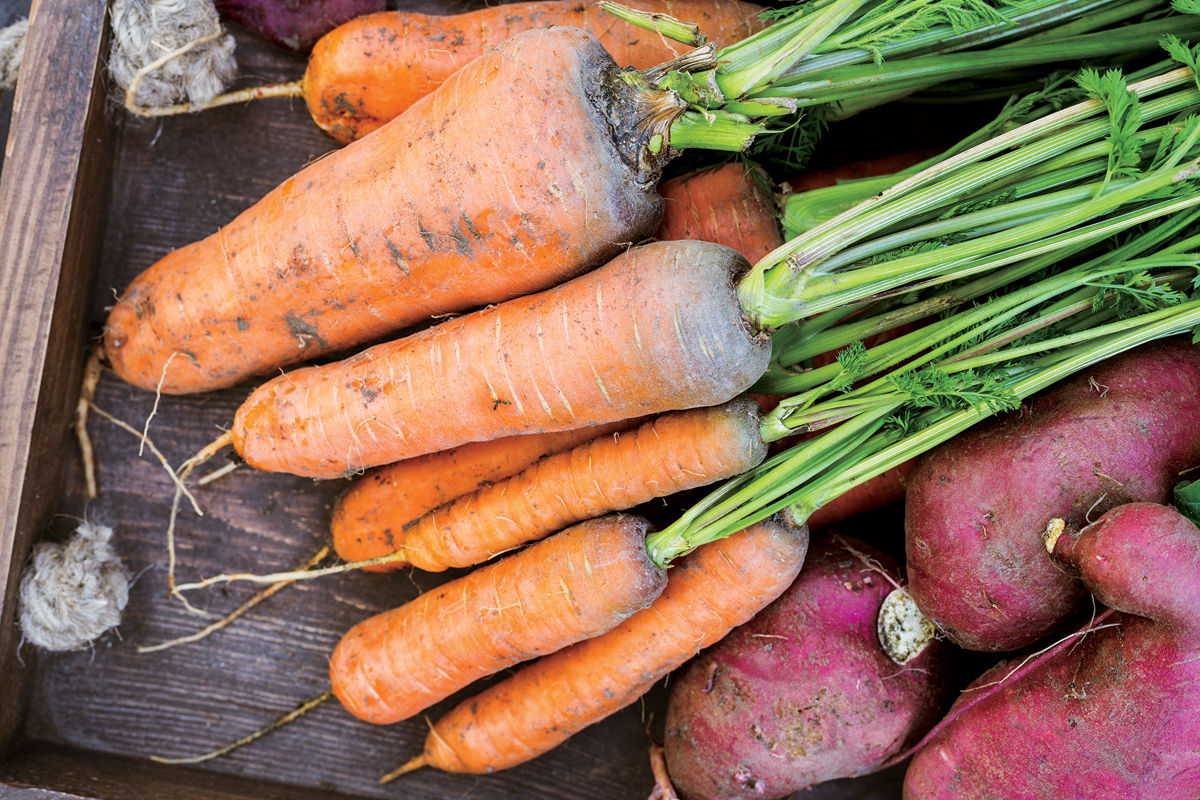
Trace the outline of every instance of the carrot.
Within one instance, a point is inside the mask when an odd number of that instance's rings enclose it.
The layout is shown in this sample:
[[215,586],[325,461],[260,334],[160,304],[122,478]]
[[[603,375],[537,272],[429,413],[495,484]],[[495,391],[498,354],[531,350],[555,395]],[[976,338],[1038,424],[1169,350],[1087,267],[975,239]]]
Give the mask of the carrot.
[[317,477],[332,477],[461,444],[525,432],[564,430],[638,415],[722,403],[744,390],[766,369],[770,340],[748,327],[731,285],[732,276],[747,265],[732,249],[704,242],[660,242],[627,251],[602,268],[549,290],[452,319],[400,340],[375,346],[343,362],[298,369],[263,384],[239,408],[230,434],[236,449],[253,467]]
[[[132,384],[173,394],[220,388],[287,364],[350,347],[440,313],[462,310],[543,289],[603,262],[655,229],[662,208],[654,187],[663,158],[649,153],[648,145],[683,108],[674,92],[648,88],[641,79],[622,79],[602,46],[585,32],[559,27],[529,31],[482,55],[368,141],[337,151],[300,171],[216,233],[167,255],[139,276],[117,302],[106,322],[106,351],[117,373]],[[512,116],[498,125],[497,108]]]
[[472,492],[432,510],[407,525],[396,536],[395,554],[427,572],[474,565],[574,523],[745,472],[763,461],[767,449],[758,432],[757,404],[747,398],[738,398],[721,406],[664,414],[630,432],[596,438],[570,450],[551,455],[508,479]]
[[784,591],[799,572],[807,549],[807,528],[787,525],[776,516],[696,550],[671,569],[666,587],[652,605],[603,635],[580,642],[537,661],[454,708],[431,728],[423,754],[395,774],[425,765],[452,772],[485,773],[514,766],[551,749],[581,729],[634,702],[659,679],[751,617]]
[[[582,0],[543,0],[492,6],[460,14],[440,16],[395,10],[364,16],[335,28],[315,43],[303,80],[303,94],[312,118],[323,129],[342,143],[358,139],[405,111],[420,98],[436,89],[458,68],[521,31],[555,24],[582,29],[596,36],[617,63],[644,70],[683,52],[683,46],[602,12],[595,3]],[[667,14],[698,25],[707,37],[719,46],[744,38],[765,26],[758,18],[764,8],[736,0],[637,0],[626,4],[640,10]]]
[[383,724],[405,719],[479,678],[606,631],[649,604],[661,593],[666,581],[665,571],[650,560],[644,543],[649,524],[641,517],[617,515],[581,523],[514,555],[475,570],[418,597],[408,604],[360,622],[341,639],[330,660],[331,690],[351,713],[366,721]]
[[728,163],[717,168],[703,170],[662,182],[658,190],[664,202],[663,218],[655,235],[660,240],[695,239],[723,244],[736,250],[753,264],[783,243],[774,201],[764,187],[769,180],[759,169],[739,163]]
[[[489,441],[469,443],[459,447],[401,461],[375,469],[358,479],[338,501],[333,511],[331,528],[334,549],[343,560],[353,562],[373,559],[395,551],[395,538],[406,525],[432,509],[482,487],[515,475],[546,456],[569,449],[592,439],[636,426],[643,417],[601,425],[553,433],[506,437]],[[388,571],[403,567],[403,561],[365,567],[370,571]]]

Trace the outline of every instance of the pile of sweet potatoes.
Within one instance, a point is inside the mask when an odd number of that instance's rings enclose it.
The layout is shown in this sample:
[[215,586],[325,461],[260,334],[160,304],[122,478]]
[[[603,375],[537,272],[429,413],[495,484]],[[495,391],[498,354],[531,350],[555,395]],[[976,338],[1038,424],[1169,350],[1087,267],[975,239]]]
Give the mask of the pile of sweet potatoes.
[[1180,475],[1200,463],[1200,347],[1182,338],[1142,346],[1041,393],[1022,408],[959,436],[918,460],[906,495],[907,591],[944,639],[975,650],[1013,652],[965,687],[949,711],[941,706],[969,657],[938,640],[902,666],[887,660],[875,635],[876,617],[898,567],[865,545],[842,539],[814,543],[801,576],[773,605],[696,659],[673,683],[665,733],[665,757],[674,788],[682,798],[773,798],[831,779],[871,772],[913,754],[903,788],[905,800],[1088,798],[1196,798],[1200,788],[1200,528],[1166,504]]

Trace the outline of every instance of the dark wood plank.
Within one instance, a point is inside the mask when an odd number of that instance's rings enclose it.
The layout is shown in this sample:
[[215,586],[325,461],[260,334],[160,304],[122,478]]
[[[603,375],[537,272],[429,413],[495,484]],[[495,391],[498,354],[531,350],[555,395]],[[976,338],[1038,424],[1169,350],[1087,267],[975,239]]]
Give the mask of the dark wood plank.
[[141,800],[334,800],[337,796],[322,790],[305,790],[292,786],[254,781],[197,770],[181,770],[139,760],[46,745],[33,745],[21,748],[0,766],[0,786],[6,787],[2,795],[10,800],[82,800],[117,797]]
[[63,452],[69,445],[69,421],[79,383],[84,319],[95,258],[108,163],[99,69],[106,4],[88,0],[46,0],[39,5],[28,36],[0,187],[0,296],[0,384],[5,390],[0,396],[0,578],[6,583],[0,606],[0,673],[7,677],[0,685],[0,753],[14,734],[21,706],[23,670],[16,659],[15,600],[18,575],[33,537],[44,528],[57,507],[63,481]]

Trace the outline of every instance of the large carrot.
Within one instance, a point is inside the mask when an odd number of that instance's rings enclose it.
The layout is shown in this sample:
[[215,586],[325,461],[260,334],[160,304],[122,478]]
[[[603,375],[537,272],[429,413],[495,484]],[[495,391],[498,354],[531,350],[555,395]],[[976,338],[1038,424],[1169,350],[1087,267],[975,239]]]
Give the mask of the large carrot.
[[255,468],[330,478],[476,440],[527,432],[563,430],[650,413],[723,403],[742,391],[766,369],[770,339],[749,329],[731,286],[732,277],[747,264],[731,249],[704,242],[660,242],[629,250],[601,268],[555,288],[453,319],[405,338],[373,347],[343,362],[295,370],[261,385],[238,410],[231,433],[236,450]]
[[769,180],[761,170],[741,163],[729,163],[719,167],[703,170],[662,182],[658,190],[663,199],[664,208],[662,220],[655,235],[660,240],[696,239],[726,245],[736,250],[752,264],[783,244],[775,203],[767,189]]
[[514,555],[488,565],[423,594],[410,603],[360,622],[340,640],[330,660],[331,689],[351,714],[376,724],[403,720],[479,678],[606,631],[649,604],[661,593],[666,581],[665,571],[650,560],[644,543],[649,524],[640,517],[616,515],[579,524]]
[[485,773],[514,766],[549,750],[583,728],[632,703],[662,677],[754,615],[786,589],[801,569],[807,548],[807,528],[793,527],[774,517],[696,550],[671,569],[666,588],[650,607],[602,635],[570,646],[521,669],[513,676],[458,705],[431,727],[423,754],[395,774],[425,765],[452,772]]
[[[585,30],[597,37],[619,65],[645,69],[679,55],[683,46],[603,12],[591,0],[540,0],[491,6],[461,14],[440,16],[401,11],[390,11],[359,17],[332,30],[314,45],[302,83],[305,102],[314,121],[337,140],[347,142],[358,139],[397,116],[422,97],[436,89],[458,68],[523,30],[551,25],[563,25]],[[644,11],[667,14],[699,26],[707,38],[720,46],[744,38],[765,26],[758,18],[764,8],[737,0],[635,0],[625,5]]]
[[461,310],[537,291],[603,262],[655,229],[662,205],[654,189],[661,158],[648,150],[650,140],[661,141],[683,104],[673,92],[648,88],[636,73],[620,73],[595,37],[572,28],[554,27],[525,32],[481,56],[370,139],[335,152],[299,172],[212,236],[169,254],[136,278],[114,307],[106,323],[106,350],[118,374],[138,386],[174,394],[217,388],[281,366],[362,343],[438,313]]
[[[544,457],[569,449],[592,439],[633,427],[645,420],[638,418],[554,433],[523,435],[472,443],[379,467],[358,479],[338,501],[333,511],[331,529],[334,549],[341,558],[350,562],[365,561],[395,552],[397,538],[404,527],[428,511],[478,489],[517,474]],[[371,571],[386,571],[404,567],[402,561],[365,567]]]
[[395,533],[395,556],[423,570],[434,571],[474,565],[577,522],[740,474],[762,462],[767,449],[759,434],[757,405],[748,398],[738,398],[720,406],[664,414],[628,432],[597,438],[569,450],[546,457],[515,476],[467,494],[428,512]]

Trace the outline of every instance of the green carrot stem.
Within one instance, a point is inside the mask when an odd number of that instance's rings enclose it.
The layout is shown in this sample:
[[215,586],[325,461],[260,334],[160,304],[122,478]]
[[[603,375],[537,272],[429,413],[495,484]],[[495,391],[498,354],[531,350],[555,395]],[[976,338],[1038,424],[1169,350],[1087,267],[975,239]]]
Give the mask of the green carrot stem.
[[739,100],[753,89],[765,89],[793,64],[812,52],[848,18],[866,4],[869,0],[834,0],[825,7],[808,15],[796,14],[720,51],[720,63],[716,71],[717,84],[728,99]]
[[[1096,140],[1109,133],[1109,121],[1084,122],[1106,110],[1102,102],[1094,99],[1078,103],[986,140],[907,177],[835,217],[793,239],[760,261],[743,284],[752,289],[769,267],[791,257],[799,264],[814,263],[849,243],[948,201],[956,201],[968,192],[1051,157]],[[1200,92],[1187,88],[1160,99],[1142,101],[1144,121],[1173,114],[1200,101]],[[1191,84],[1191,69],[1182,68],[1129,85],[1142,98]],[[990,162],[979,163],[1001,153],[1009,153]]]
[[[1091,238],[1097,240],[1129,227],[1194,206],[1200,199],[1187,197],[1157,203],[1138,211],[1071,230],[1072,226],[1190,177],[1198,167],[1195,162],[1183,170],[1167,166],[1142,179],[1120,187],[1055,216],[1022,225],[1017,228],[855,270],[826,275],[819,270],[806,270],[788,262],[773,272],[772,286],[758,286],[758,306],[746,306],[752,301],[743,296],[744,309],[764,328],[774,327],[824,309],[898,289],[911,290],[913,283],[937,276],[925,285],[968,277],[980,271],[1006,265]],[[753,294],[755,287],[748,286],[746,294]]]
[[[958,410],[936,409],[924,415],[925,427],[902,437],[895,430],[857,439],[836,428],[812,440],[797,445],[742,478],[731,488],[722,486],[697,506],[698,513],[686,512],[679,520],[648,538],[647,548],[660,565],[782,508],[790,508],[793,517],[801,522],[823,504],[860,484],[923,453],[993,414],[988,406]],[[1033,372],[1014,378],[1009,389],[1021,400],[1086,367],[1147,342],[1187,331],[1200,324],[1200,300],[1163,310],[1102,339],[1058,353]],[[873,425],[878,432],[886,416],[881,410],[856,421],[859,432]],[[811,465],[840,459],[841,464],[834,469],[814,470]]]
[[794,97],[799,107],[835,103],[862,97],[872,98],[878,95],[906,94],[943,82],[981,74],[1072,60],[1085,60],[1118,54],[1151,51],[1155,49],[1161,36],[1170,32],[1186,38],[1200,32],[1200,20],[1177,16],[1124,27],[1116,31],[1107,31],[1045,42],[1025,43],[975,52],[957,53],[841,68],[822,73],[817,80],[790,81],[783,78],[770,86],[772,95]]
[[[804,521],[816,508],[877,475],[902,464],[944,442],[990,415],[986,409],[973,408],[946,414],[918,432],[863,459],[844,471],[829,473],[821,480],[799,489],[787,498],[793,509],[793,518]],[[1186,332],[1200,323],[1200,301],[1171,309],[1150,324],[1129,329],[1104,340],[1073,351],[1014,384],[1012,390],[1018,397],[1025,398],[1080,370],[1149,341]],[[697,546],[720,537],[721,531],[717,528],[716,533],[690,532],[680,535]]]
[[721,111],[701,113],[696,111],[687,111],[670,126],[669,142],[658,142],[659,147],[667,145],[676,150],[695,148],[731,152],[741,152],[746,150],[757,135],[765,129],[764,123],[754,122],[745,117]]
[[707,40],[698,25],[682,21],[663,13],[642,11],[608,0],[599,0],[598,6],[607,13],[635,25],[692,47],[703,45]]
[[[950,25],[938,25],[886,41],[872,42],[869,50],[863,47],[866,31],[853,25],[828,39],[815,55],[800,61],[785,73],[785,78],[791,79],[854,64],[890,60],[902,56],[935,52],[951,52],[997,44],[1051,28],[1072,20],[1134,5],[1124,0],[1047,0],[1014,8],[996,9],[1001,21],[981,24],[964,30],[954,30]],[[1126,19],[1141,12],[1135,8],[1132,13],[1120,17]]]

